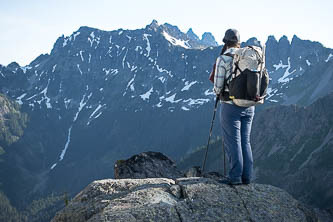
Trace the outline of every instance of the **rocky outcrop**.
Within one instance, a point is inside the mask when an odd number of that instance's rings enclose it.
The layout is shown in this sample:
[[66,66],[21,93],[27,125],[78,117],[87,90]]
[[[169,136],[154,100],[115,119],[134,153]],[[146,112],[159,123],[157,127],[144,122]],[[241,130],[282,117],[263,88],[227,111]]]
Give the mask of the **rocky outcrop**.
[[180,178],[175,180],[164,178],[134,179],[125,179],[117,180],[111,179],[96,181],[92,183],[75,197],[68,206],[55,216],[52,222],[111,221],[184,221],[206,221],[313,221],[317,221],[317,218],[312,210],[307,208],[299,202],[292,198],[289,194],[278,188],[268,185],[254,184],[234,187],[220,183],[215,180],[208,178]]
[[154,178],[178,178],[183,176],[182,172],[177,169],[175,163],[170,159],[161,153],[159,152],[153,152],[145,152],[135,155],[130,158],[126,160],[119,160],[115,163],[114,170],[114,175],[115,179],[124,179],[129,178],[133,179]]
[[[254,184],[237,186],[231,186],[223,183],[218,174],[207,173],[202,177],[189,177],[200,173],[200,169],[194,168],[185,174],[189,178],[178,178],[183,175],[177,168],[172,161],[161,153],[149,152],[136,155],[127,160],[117,161],[115,166],[116,178],[141,178],[139,179],[108,179],[95,181],[89,185],[74,198],[65,209],[57,213],[52,222],[76,222],[87,221],[91,222],[104,221],[176,221],[184,222],[205,221],[312,221],[318,221],[315,212],[293,198],[289,194],[282,190],[269,185]],[[156,177],[161,175],[169,178],[144,178],[147,177]]]

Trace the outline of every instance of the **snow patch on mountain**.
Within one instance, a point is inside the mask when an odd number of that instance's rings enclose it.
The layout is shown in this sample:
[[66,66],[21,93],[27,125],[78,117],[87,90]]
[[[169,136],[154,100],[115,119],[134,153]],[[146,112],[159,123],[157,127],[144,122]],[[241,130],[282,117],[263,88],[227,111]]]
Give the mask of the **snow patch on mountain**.
[[77,32],[73,34],[73,36],[74,42],[75,40],[78,35],[80,35],[80,32]]
[[153,86],[150,90],[145,93],[139,96],[145,101],[146,100],[149,100],[150,96],[153,91]]
[[97,107],[92,113],[89,117],[89,119],[93,117],[102,107],[106,105],[107,104],[101,105],[100,103]]
[[142,51],[142,47],[140,46],[136,46],[135,51],[137,52]]
[[83,74],[81,68],[80,70],[80,65],[78,64],[77,63],[77,67],[81,75]]
[[166,80],[165,77],[160,77],[158,78],[163,84]]
[[46,88],[40,93],[44,95],[44,99],[43,97],[42,100],[37,102],[40,104],[40,102],[45,100],[46,98],[46,105],[48,109],[52,108],[52,106],[50,102],[51,99],[47,96],[48,87],[49,87],[50,80],[49,78],[48,83],[46,87]]
[[267,87],[267,95],[266,99],[268,99],[275,95],[278,90],[276,89],[273,90],[273,89],[269,87],[268,89]]
[[54,72],[56,68],[57,64],[55,64],[52,69],[52,72]]
[[26,93],[25,93],[20,96],[16,98],[16,100],[21,106],[23,104],[22,99],[23,98],[28,94]]
[[81,61],[84,62],[84,59],[82,53],[84,51],[80,50]]
[[85,106],[92,95],[92,93],[91,93],[87,96],[87,100],[85,100],[86,96],[86,94],[84,94],[80,102],[77,113],[75,115],[73,121],[74,123],[77,119],[79,114],[84,107]]
[[90,41],[90,46],[92,47],[94,43],[95,41],[96,43],[95,49],[97,48],[100,42],[100,37],[96,37],[94,33],[94,32],[95,31],[91,32],[89,37],[88,38],[89,43]]
[[[62,161],[67,151],[71,138],[71,133],[73,125],[72,124],[68,130],[67,139],[67,140],[65,144],[64,148],[61,153],[59,157],[59,161]],[[57,162],[53,164],[50,169],[52,170],[57,166]]]
[[[129,87],[132,92],[136,91],[135,90],[134,83],[134,81],[136,77],[136,72],[133,77],[128,83],[125,90],[124,91],[123,96],[125,96],[127,92],[127,91]],[[136,96],[132,96],[132,98],[134,97]]]
[[57,163],[54,163],[50,168],[52,171],[57,165]]
[[166,40],[170,42],[171,44],[176,46],[180,46],[187,49],[191,48],[192,47],[188,44],[188,40],[186,41],[177,39],[168,34],[167,32],[163,31],[163,33],[162,33]]
[[69,38],[65,38],[63,43],[63,47],[65,47],[67,45],[68,39]]
[[108,68],[110,69],[103,68],[102,71],[104,71],[106,76],[110,75],[111,74],[113,76],[119,73],[119,70],[118,69]]
[[38,94],[33,94],[35,95],[31,96],[25,100],[30,100],[36,97]]
[[71,100],[72,99],[68,99],[64,98],[64,100],[65,108],[68,109],[68,105],[70,104]]
[[212,89],[208,89],[203,93],[207,96],[212,95],[216,95],[215,94]]
[[146,57],[149,57],[151,49],[150,40],[149,42],[148,36],[152,36],[149,34],[143,34],[143,38],[145,39],[147,43],[147,47],[146,48],[147,52]]
[[176,94],[177,93],[173,94],[173,95],[166,98],[165,99],[166,102],[175,103],[177,103],[181,101],[182,99],[175,100]]
[[[87,125],[90,125],[91,121],[98,118],[102,113],[103,112],[99,110],[107,105],[106,104],[100,105],[102,104],[99,104],[89,117],[89,119],[87,123]],[[98,114],[96,115],[95,115],[96,113]],[[96,112],[100,112],[98,113]]]
[[127,91],[128,87],[130,87],[131,91],[134,91],[134,87],[133,83],[135,79],[136,75],[134,75],[134,76],[128,83],[125,91]]
[[190,83],[187,81],[186,80],[185,85],[181,90],[181,91],[185,91],[189,90],[191,86],[197,83],[197,81],[194,81]]
[[127,49],[125,54],[122,60],[122,66],[124,70],[124,65],[128,51],[128,49]]
[[288,76],[289,76],[295,72],[296,72],[296,69],[291,72],[290,71],[291,66],[290,61],[290,57],[288,57],[288,65],[286,66],[287,68],[283,76],[282,77],[278,79],[278,83],[285,83],[290,81],[291,79],[292,81],[292,78],[288,78]]
[[71,135],[72,127],[74,126],[71,126],[68,131],[67,140],[65,146],[60,155],[59,160],[60,161],[62,161],[65,155],[69,145],[71,139]]
[[282,60],[280,60],[280,63],[272,66],[275,68],[275,72],[276,71],[281,68],[286,68],[289,66],[287,65],[283,65]]
[[32,69],[32,67],[30,66],[23,66],[25,67],[20,67],[23,72],[26,73],[26,71]]
[[182,102],[187,103],[188,103],[189,106],[198,105],[204,105],[202,104],[207,103],[211,100],[207,99],[201,99],[203,98],[198,99],[194,99],[191,98],[187,99]]
[[131,70],[132,73],[133,71],[137,72],[137,68],[139,67],[132,65],[134,66],[130,66],[128,62],[128,66]]
[[327,62],[329,61],[332,56],[333,58],[333,54],[330,53],[328,56],[328,58],[324,61]]

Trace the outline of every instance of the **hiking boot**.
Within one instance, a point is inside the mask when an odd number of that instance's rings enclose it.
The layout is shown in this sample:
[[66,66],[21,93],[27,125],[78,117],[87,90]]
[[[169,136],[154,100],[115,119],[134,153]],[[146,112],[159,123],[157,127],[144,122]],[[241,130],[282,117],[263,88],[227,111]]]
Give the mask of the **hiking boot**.
[[229,181],[228,185],[235,186],[241,185],[244,183],[237,181]]
[[222,179],[217,180],[218,183],[225,184],[229,185],[230,181],[231,180],[227,179],[224,178]]
[[248,185],[252,182],[250,180],[244,179],[242,180],[242,184],[247,185]]

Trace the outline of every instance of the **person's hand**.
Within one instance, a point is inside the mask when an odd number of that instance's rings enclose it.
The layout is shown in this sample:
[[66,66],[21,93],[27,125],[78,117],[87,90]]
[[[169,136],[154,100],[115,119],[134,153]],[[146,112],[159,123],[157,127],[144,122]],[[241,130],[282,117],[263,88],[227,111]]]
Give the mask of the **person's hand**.
[[214,89],[213,90],[216,95],[216,96],[220,95],[221,89],[214,87]]

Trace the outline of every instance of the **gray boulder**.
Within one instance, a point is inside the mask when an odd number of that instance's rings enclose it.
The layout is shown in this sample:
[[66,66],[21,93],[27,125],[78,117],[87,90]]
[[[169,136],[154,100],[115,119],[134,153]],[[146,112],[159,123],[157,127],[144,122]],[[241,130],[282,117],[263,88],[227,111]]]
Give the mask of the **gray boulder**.
[[115,163],[114,168],[114,175],[115,179],[124,179],[129,178],[133,179],[154,178],[174,178],[183,177],[183,173],[176,168],[176,164],[170,159],[161,153],[157,152],[148,151],[150,152],[145,152],[135,155],[130,158],[126,160],[119,160]]
[[308,208],[293,198],[286,192],[278,188],[268,185],[255,184],[236,186],[231,186],[217,182],[217,179],[193,177],[189,178],[170,179],[164,178],[132,179],[109,179],[96,181],[90,184],[73,199],[66,208],[56,214],[51,222],[76,222],[87,221],[91,222],[104,221],[176,221],[188,222],[203,221],[268,221],[272,222],[277,221],[318,221],[314,211]]

